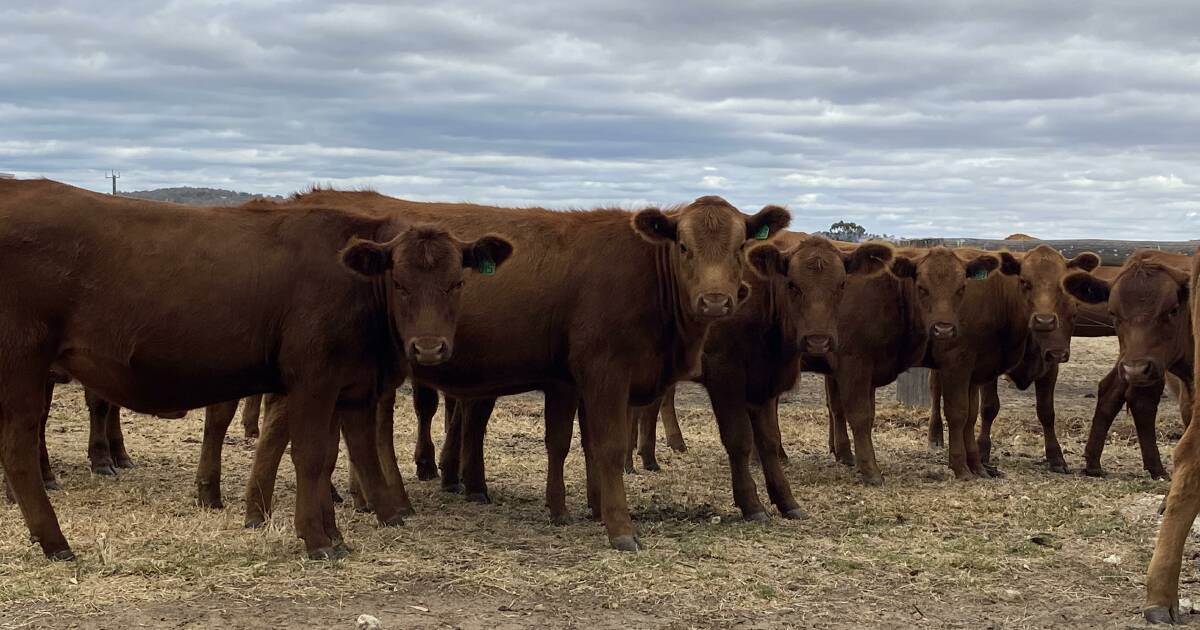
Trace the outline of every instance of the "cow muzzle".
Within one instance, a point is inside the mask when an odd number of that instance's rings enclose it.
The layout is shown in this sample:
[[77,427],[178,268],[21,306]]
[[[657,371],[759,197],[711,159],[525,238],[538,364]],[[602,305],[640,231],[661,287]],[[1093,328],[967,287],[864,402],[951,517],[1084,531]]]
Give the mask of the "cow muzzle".
[[938,340],[951,340],[956,338],[958,333],[958,328],[956,324],[947,322],[934,322],[930,328],[930,332],[933,339]]
[[435,365],[447,361],[450,357],[450,345],[444,337],[425,336],[412,339],[408,345],[407,352],[410,360],[422,365]]
[[831,335],[825,334],[804,335],[801,346],[803,354],[819,356],[826,355],[836,351],[836,341]]
[[1045,361],[1049,363],[1065,363],[1069,361],[1070,357],[1070,351],[1068,347],[1063,349],[1050,349],[1045,351],[1044,356]]
[[1129,384],[1137,386],[1142,386],[1152,384],[1158,380],[1159,376],[1159,372],[1154,362],[1147,359],[1139,359],[1137,360],[1120,361],[1120,367],[1122,375]]
[[732,314],[735,305],[734,300],[731,296],[721,293],[705,293],[698,298],[696,306],[698,312],[702,317],[715,318],[724,317]]
[[1058,316],[1052,313],[1050,314],[1032,314],[1030,322],[1030,329],[1035,332],[1052,332],[1058,329],[1059,323]]

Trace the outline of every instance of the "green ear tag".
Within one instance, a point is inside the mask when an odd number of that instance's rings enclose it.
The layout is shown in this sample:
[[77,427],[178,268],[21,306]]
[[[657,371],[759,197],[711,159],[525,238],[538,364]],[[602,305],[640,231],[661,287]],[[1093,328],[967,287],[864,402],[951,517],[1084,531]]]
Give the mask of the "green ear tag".
[[483,259],[477,264],[476,270],[483,275],[494,275],[496,271],[496,263],[489,259]]
[[981,281],[986,280],[989,275],[987,269],[979,269],[972,277],[972,279]]
[[769,236],[769,225],[763,225],[754,233],[754,238],[757,240],[767,240]]

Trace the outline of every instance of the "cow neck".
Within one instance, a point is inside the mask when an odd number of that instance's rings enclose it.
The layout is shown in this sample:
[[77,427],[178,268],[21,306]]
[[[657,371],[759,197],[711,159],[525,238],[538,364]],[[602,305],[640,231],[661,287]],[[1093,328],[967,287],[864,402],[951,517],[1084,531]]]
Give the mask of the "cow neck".
[[[799,359],[798,342],[795,336],[794,314],[789,307],[789,302],[786,297],[787,288],[783,286],[788,280],[774,277],[759,283],[766,285],[766,299],[763,307],[768,323],[765,337],[771,341],[767,344],[769,353],[778,357],[782,364]],[[750,300],[754,299],[753,292],[758,288],[752,285]],[[780,299],[782,293],[785,297]]]
[[374,328],[374,338],[387,340],[377,351],[379,366],[377,387],[380,392],[399,385],[398,376],[404,373],[404,367],[401,363],[403,340],[396,326],[394,291],[394,283],[390,281],[390,273],[376,275],[371,282],[371,303],[369,307]]
[[[673,262],[674,248],[668,245],[661,245],[656,248],[655,259],[656,283],[658,287],[658,309],[663,319],[664,329],[676,351],[673,355],[675,365],[667,365],[668,370],[689,372],[696,368],[709,324],[693,316],[684,305]],[[674,375],[668,374],[669,378],[673,379]]]

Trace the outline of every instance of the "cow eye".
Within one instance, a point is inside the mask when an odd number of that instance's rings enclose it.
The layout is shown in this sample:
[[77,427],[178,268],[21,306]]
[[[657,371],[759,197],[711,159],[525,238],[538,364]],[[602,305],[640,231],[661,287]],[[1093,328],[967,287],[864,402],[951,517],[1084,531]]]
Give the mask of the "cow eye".
[[1031,291],[1032,287],[1031,283],[1027,280],[1021,277],[1019,281],[1020,288],[1024,291]]
[[690,251],[689,250],[686,245],[682,242],[679,242],[679,249],[681,254],[686,254]]
[[929,291],[923,286],[918,286],[918,290],[919,294],[922,298],[927,298],[929,295]]
[[801,296],[803,293],[802,289],[797,285],[789,280],[788,287],[791,292]]
[[965,286],[961,287],[959,287],[955,293],[956,297],[961,297],[964,295],[965,291]]
[[397,282],[394,285],[395,289],[399,296],[406,298],[410,296],[410,292],[407,287]]
[[460,289],[464,286],[464,281],[460,280],[450,285],[451,286],[447,289],[447,293],[456,291]]

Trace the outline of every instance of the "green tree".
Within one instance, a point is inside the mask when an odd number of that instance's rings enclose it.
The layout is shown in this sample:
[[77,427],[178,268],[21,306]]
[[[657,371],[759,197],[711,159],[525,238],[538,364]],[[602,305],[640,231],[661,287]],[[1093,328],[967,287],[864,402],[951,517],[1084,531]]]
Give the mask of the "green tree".
[[851,242],[861,242],[867,233],[865,228],[857,223],[845,221],[839,221],[832,224],[828,232],[831,238],[842,241]]

